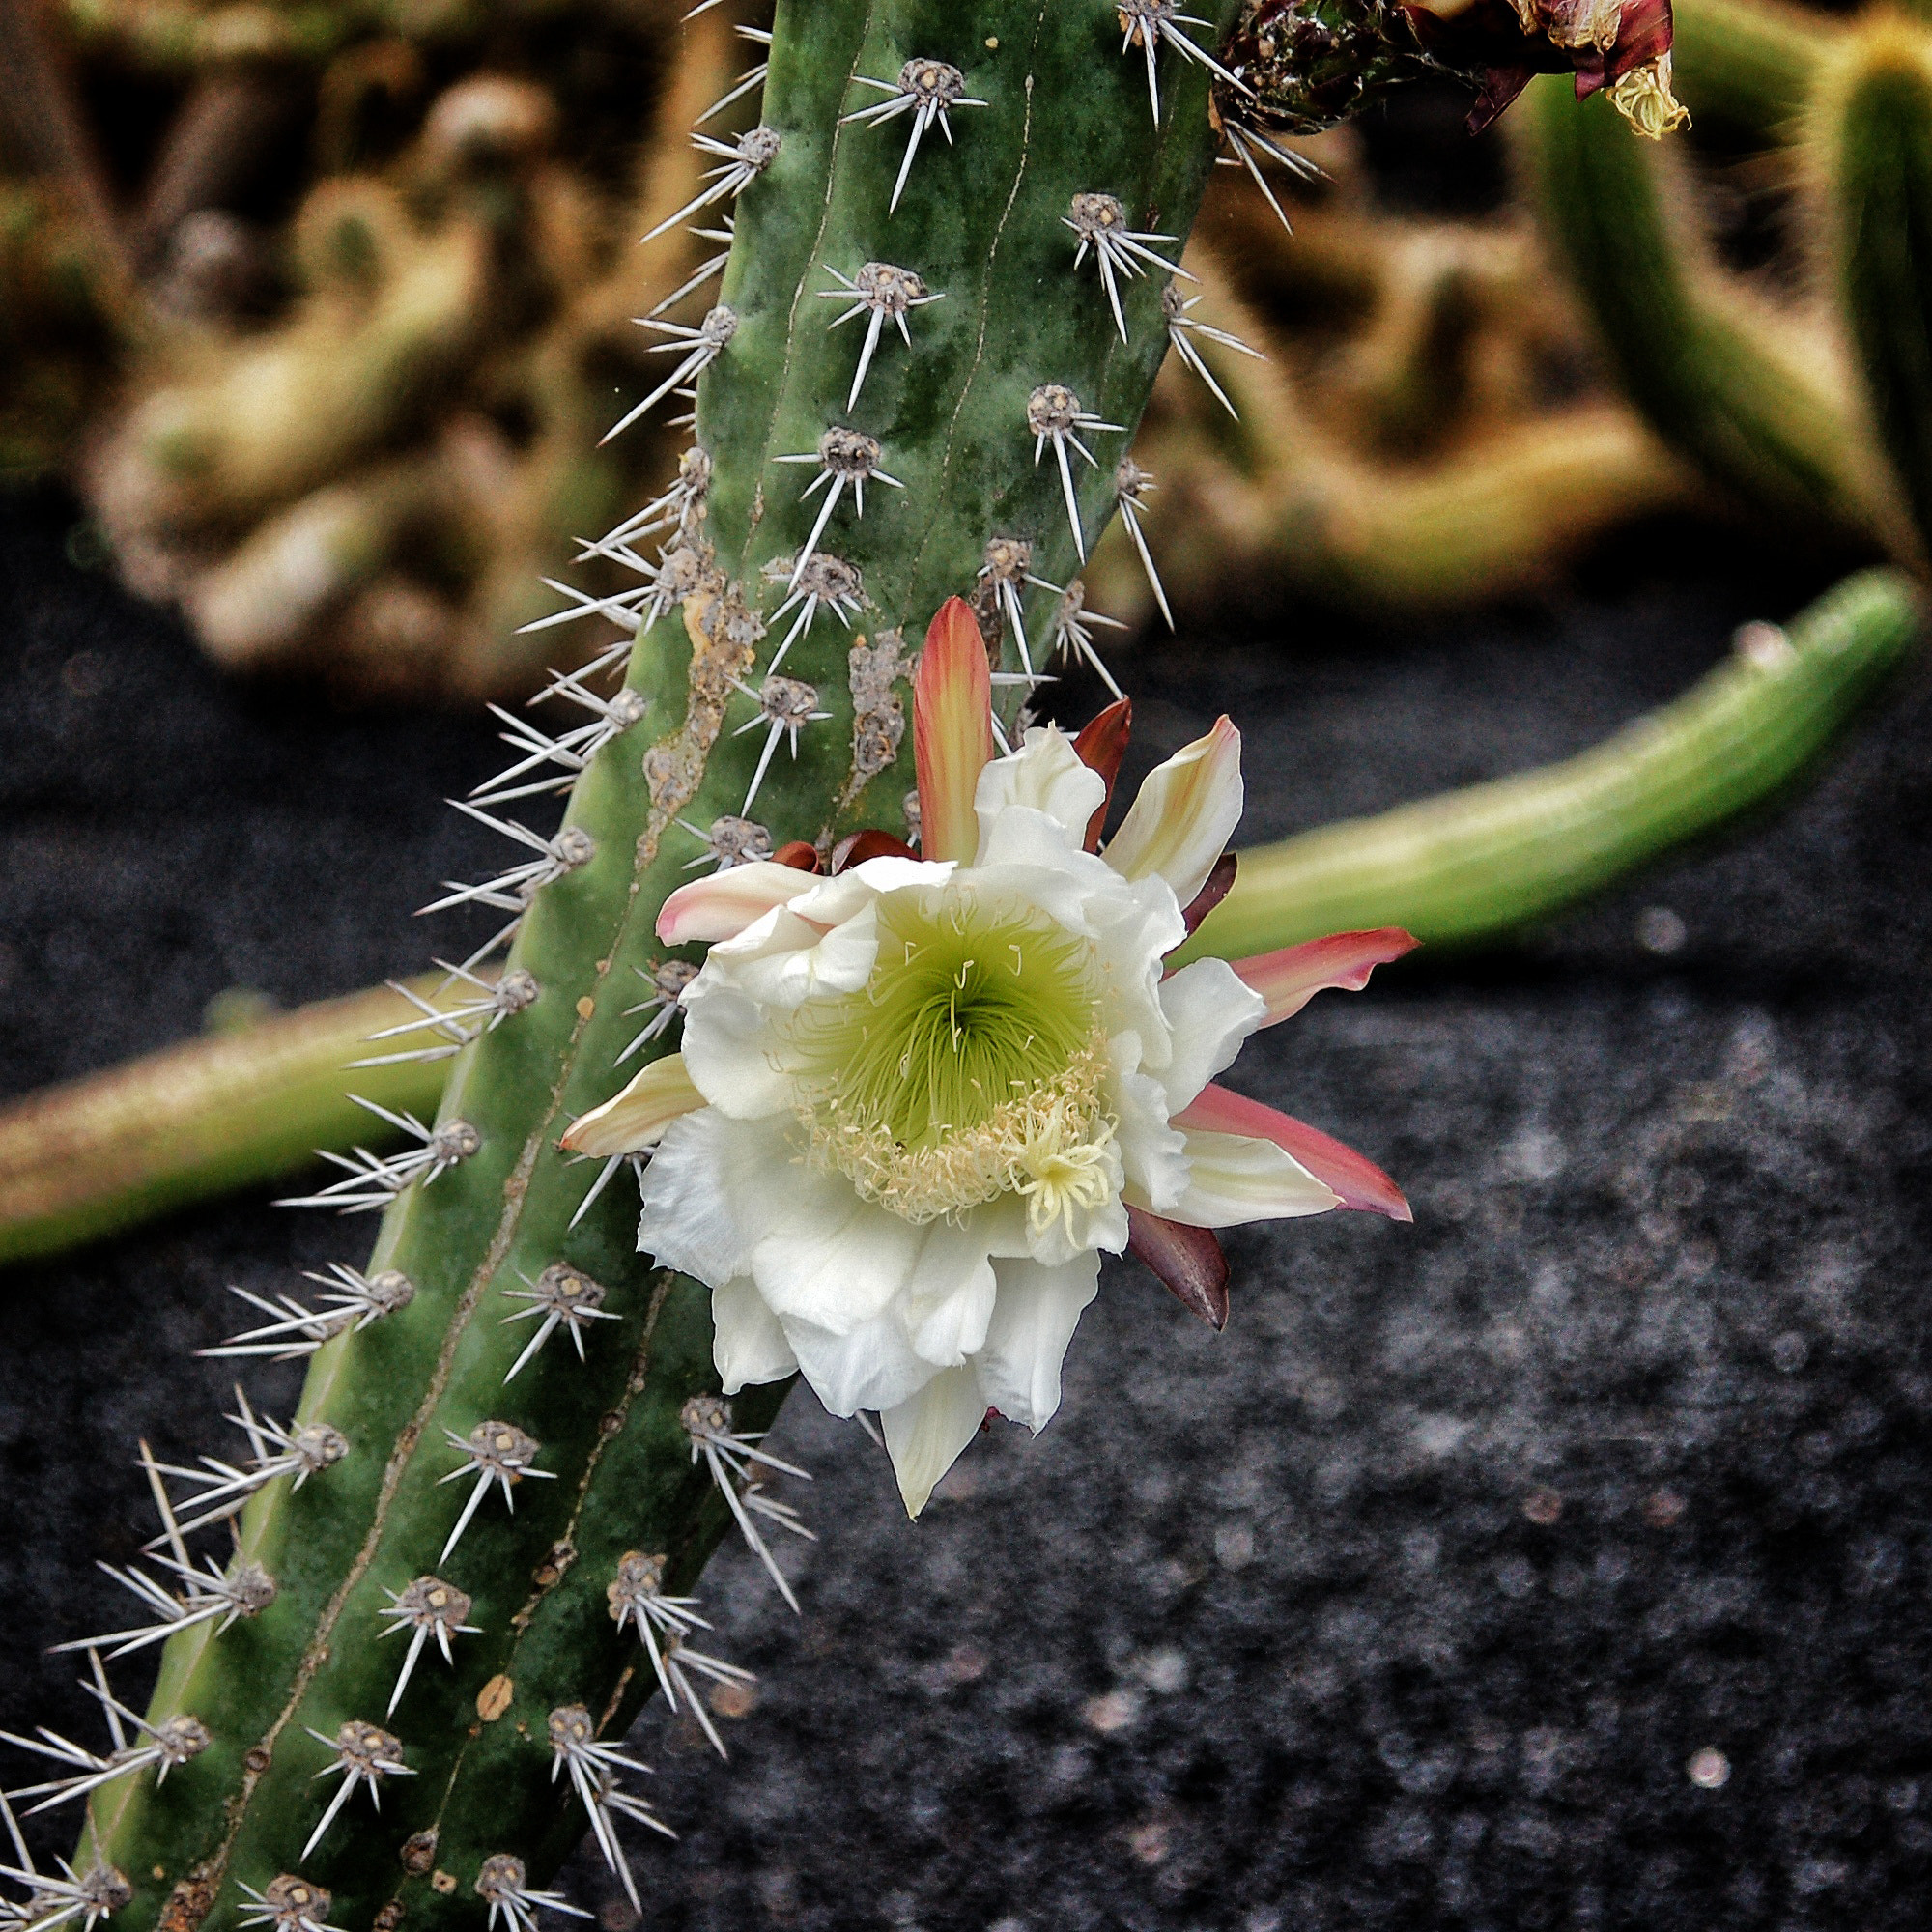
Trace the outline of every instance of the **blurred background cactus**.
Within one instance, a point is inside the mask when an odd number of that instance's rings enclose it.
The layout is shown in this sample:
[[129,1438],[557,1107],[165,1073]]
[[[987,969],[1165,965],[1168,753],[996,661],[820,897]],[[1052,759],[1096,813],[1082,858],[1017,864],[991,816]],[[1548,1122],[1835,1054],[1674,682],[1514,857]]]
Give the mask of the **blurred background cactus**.
[[[684,233],[641,252],[633,242],[688,198],[701,164],[687,130],[753,60],[739,0],[682,25],[676,0],[475,7],[129,5],[6,0],[7,88],[0,99],[0,467],[71,479],[126,582],[181,608],[208,651],[235,668],[295,668],[356,694],[511,695],[530,688],[557,639],[518,630],[549,606],[541,583],[656,481],[670,449],[662,429],[598,441],[665,373],[639,327],[719,244]],[[1320,164],[1306,181],[1261,162],[1294,238],[1238,168],[1220,170],[1186,257],[1201,285],[1176,329],[1206,361],[1230,407],[1171,361],[1138,451],[1160,480],[1139,519],[1161,553],[1169,596],[1196,609],[1230,581],[1386,610],[1466,603],[1546,586],[1612,532],[1663,511],[1916,565],[1924,453],[1894,446],[1878,462],[1869,423],[1900,424],[1923,347],[1858,318],[1906,314],[1910,260],[1872,243],[1856,212],[1881,195],[1909,224],[1915,185],[1870,175],[1910,166],[1888,131],[1922,82],[1924,28],[1894,9],[1851,17],[1761,0],[1679,0],[1676,86],[1697,125],[1666,153],[1551,76],[1524,108],[1469,143],[1460,97],[1405,83],[1447,71],[1473,87],[1482,123],[1542,67],[1577,67],[1585,90],[1649,87],[1658,22],[1634,8],[1608,47],[1570,46],[1596,16],[1576,8],[1257,5],[1239,26],[1270,138]],[[1157,613],[1122,529],[1114,530],[1088,585],[1097,607],[1132,622]]]
[[126,582],[147,596],[178,602],[210,653],[234,667],[297,666],[356,692],[495,693],[526,687],[549,656],[516,630],[551,603],[539,581],[570,560],[573,536],[604,529],[666,468],[666,441],[649,428],[603,450],[599,437],[657,382],[641,317],[682,281],[702,242],[685,237],[643,254],[635,240],[687,199],[699,169],[689,128],[745,64],[746,46],[722,10],[671,40],[676,4],[497,8],[48,8],[9,0],[9,39],[34,55],[8,66],[0,306],[9,353],[0,407],[0,463],[15,475],[55,469],[77,482]]

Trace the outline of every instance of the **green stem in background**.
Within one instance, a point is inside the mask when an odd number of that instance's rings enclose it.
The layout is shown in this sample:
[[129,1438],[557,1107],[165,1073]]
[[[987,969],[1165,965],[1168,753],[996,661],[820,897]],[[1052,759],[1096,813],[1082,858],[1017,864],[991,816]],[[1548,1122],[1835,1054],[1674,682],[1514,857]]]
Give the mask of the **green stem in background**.
[[1769,515],[1790,535],[1830,548],[1868,551],[1895,531],[1826,340],[1780,342],[1771,315],[1757,312],[1707,259],[1679,197],[1665,186],[1667,160],[1596,99],[1578,104],[1558,80],[1535,82],[1515,117],[1527,154],[1540,214],[1633,401],[1665,441],[1750,511]]
[[1855,576],[1801,615],[1786,632],[1753,625],[1741,635],[1741,649],[1683,697],[1573,759],[1364,819],[1345,822],[1243,854],[1236,887],[1180,955],[1241,957],[1338,930],[1401,924],[1429,944],[1473,943],[1550,914],[1774,798],[1808,768],[1905,656],[1918,635],[1920,613],[1916,590],[1901,574],[1877,570]]
[[[447,1065],[404,1064],[345,1074],[348,1062],[381,1049],[364,1045],[373,1032],[415,1016],[407,1002],[387,988],[377,988],[266,1018],[28,1096],[0,1113],[0,1264],[56,1253],[186,1204],[280,1178],[312,1165],[314,1149],[390,1145],[394,1130],[347,1096],[350,1089],[391,1110],[431,1115],[442,1090]],[[440,976],[412,982],[427,997]]]
[[1927,552],[1932,552],[1932,42],[1921,29],[1883,19],[1852,39],[1821,108],[1819,146],[1829,215],[1834,227],[1836,284],[1865,382],[1873,428],[1887,450]]
[[1769,145],[1791,139],[1809,100],[1821,67],[1831,58],[1843,31],[1842,24],[1780,0],[1675,0],[1675,71],[1681,93],[1694,117],[1719,123]]
[[[1792,627],[1789,659],[1774,647],[1721,665],[1685,696],[1575,760],[1244,852],[1236,892],[1204,927],[1197,949],[1236,957],[1339,929],[1404,924],[1434,943],[1497,940],[1645,868],[1688,841],[1710,837],[1781,794],[1846,726],[1911,643],[1917,611],[1903,579],[1879,573],[1854,580]],[[271,1163],[304,1160],[310,1145],[344,1148],[362,1132],[341,1101],[342,1077],[290,1079],[290,1041],[303,1040],[301,1067],[328,1071],[358,1056],[384,993],[367,993],[313,1006],[219,1041],[194,1042],[21,1102],[0,1118],[0,1261],[53,1252],[154,1210],[286,1170]],[[29,1190],[38,1171],[18,1153],[51,1138],[93,1149],[57,1211],[47,1211]],[[227,1143],[227,1165],[165,1171],[170,1140],[191,1149],[226,1127],[232,1094],[249,1096],[249,1125]],[[394,1070],[414,1085],[389,1101],[428,1115],[447,1075],[447,1062]],[[282,1109],[298,1110],[311,1093],[321,1099],[301,1136],[283,1130]],[[169,1135],[154,1131],[156,1107],[167,1109]],[[135,1156],[151,1164],[131,1179],[123,1162]],[[99,1127],[127,1122],[124,1136]]]

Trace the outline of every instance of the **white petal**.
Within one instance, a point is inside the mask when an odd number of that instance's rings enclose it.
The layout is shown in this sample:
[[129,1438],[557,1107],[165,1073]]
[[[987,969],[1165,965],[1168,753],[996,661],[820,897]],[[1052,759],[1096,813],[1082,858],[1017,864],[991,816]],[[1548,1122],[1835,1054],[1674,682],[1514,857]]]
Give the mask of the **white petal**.
[[1202,958],[1183,968],[1161,982],[1159,997],[1171,1030],[1170,1060],[1160,1075],[1167,1094],[1170,1114],[1181,1111],[1214,1076],[1233,1064],[1245,1040],[1262,1025],[1266,1015],[1266,1001],[1243,982],[1226,961]]
[[1242,812],[1243,790],[1239,768],[1240,735],[1224,716],[1209,732],[1151,772],[1103,857],[1130,880],[1155,871],[1166,879],[1183,907],[1198,895],[1232,836]]
[[578,1118],[558,1142],[566,1151],[603,1157],[653,1148],[670,1122],[706,1104],[704,1094],[693,1082],[680,1053],[672,1053],[646,1065],[616,1096]]
[[1170,1125],[1165,1090],[1154,1080],[1135,1069],[1139,1038],[1128,1033],[1108,1043],[1116,1067],[1108,1097],[1117,1121],[1117,1134],[1125,1183],[1135,1191],[1137,1203],[1162,1213],[1182,1195],[1189,1181],[1184,1134]]
[[860,1197],[846,1179],[800,1165],[804,1183],[786,1188],[781,1177],[773,1192],[784,1194],[781,1209],[769,1215],[766,1235],[753,1247],[750,1268],[766,1299],[781,1319],[805,1321],[840,1336],[884,1313],[913,1276],[926,1232]]
[[982,820],[978,859],[965,876],[976,878],[995,868],[1011,867],[1037,868],[1049,874],[1065,872],[1080,876],[1087,868],[1074,863],[1090,859],[1094,867],[1104,867],[1104,862],[1083,852],[1076,840],[1054,816],[1026,806],[1008,806],[996,815]]
[[775,1206],[782,1207],[773,1177],[784,1181],[795,1172],[786,1121],[749,1122],[734,1121],[715,1108],[706,1108],[671,1122],[642,1178],[639,1246],[665,1265],[689,1273],[715,1289],[750,1272],[751,1252]]
[[725,1396],[734,1395],[747,1385],[778,1381],[796,1372],[800,1366],[782,1328],[749,1277],[740,1277],[713,1290],[714,1359]]
[[1104,1026],[1110,1035],[1131,1028],[1142,1036],[1144,1058],[1151,1071],[1167,1065],[1169,1026],[1160,994],[1164,956],[1185,938],[1184,923],[1170,887],[1157,874],[1132,883],[1117,880],[1112,894],[1091,893],[1084,901],[1084,920],[1094,936],[1102,988]]
[[1029,1231],[1025,1199],[1016,1193],[1002,1196],[972,1210],[968,1218],[980,1246],[995,1260],[1009,1258],[1025,1259],[1032,1255],[1033,1243]]
[[683,886],[667,897],[657,923],[658,937],[668,945],[722,941],[737,937],[777,906],[786,903],[810,891],[815,881],[812,874],[766,860],[734,867]]
[[1272,1142],[1251,1137],[1195,1130],[1186,1133],[1190,1179],[1188,1190],[1175,1206],[1162,1210],[1166,1218],[1193,1226],[1219,1229],[1263,1220],[1296,1217],[1328,1211],[1341,1206],[1341,1198]]
[[[762,1003],[791,1009],[811,998],[855,991],[867,982],[876,956],[875,898],[867,894],[848,917],[828,929],[792,908],[780,908],[735,941],[713,948],[699,980],[733,986]],[[687,1010],[693,988],[686,991]]]
[[[875,895],[916,886],[944,885],[957,869],[955,862],[922,861],[896,856],[882,856],[862,863],[823,884],[821,890],[829,896],[833,888],[846,881],[857,882]],[[814,908],[821,902],[815,898],[811,903]]]
[[787,1312],[783,1324],[804,1374],[830,1412],[846,1416],[861,1408],[886,1410],[910,1399],[938,1370],[959,1366],[982,1345],[996,1297],[995,1278],[984,1233],[976,1231],[971,1216],[957,1223],[942,1219],[914,1231],[921,1243],[906,1284],[888,1308],[867,1320],[835,1329]]
[[971,1367],[941,1371],[913,1398],[881,1413],[882,1428],[908,1514],[916,1519],[928,1501],[933,1488],[970,1442],[983,1421],[987,1406]]
[[1053,726],[1029,728],[1022,749],[982,768],[974,798],[983,854],[996,814],[1011,806],[1031,809],[1056,821],[1078,847],[1083,842],[1088,822],[1106,800],[1106,782],[1081,761],[1070,741]]
[[839,1335],[792,1317],[784,1321],[784,1332],[803,1375],[829,1413],[848,1417],[863,1408],[884,1411],[910,1400],[936,1373],[934,1366],[918,1355],[905,1337],[896,1310],[891,1310]]
[[1003,1261],[996,1265],[1000,1291],[984,1347],[974,1362],[982,1403],[1037,1433],[1056,1412],[1061,1400],[1062,1363],[1082,1312],[1096,1297],[1099,1264],[1097,1255],[1087,1254],[1052,1269],[1029,1261]]
[[681,1050],[687,1073],[711,1106],[735,1119],[750,1121],[791,1111],[792,1083],[777,1059],[774,1036],[762,1009],[750,996],[718,979],[701,973],[684,994],[685,1017]]
[[[861,914],[882,893],[897,885],[943,885],[953,871],[952,866],[926,866],[915,858],[885,858],[850,867],[832,878],[812,877],[809,890],[790,902],[790,912],[824,933]],[[717,950],[726,958],[735,958],[753,950],[749,934],[741,941]]]
[[896,1310],[902,1329],[916,1353],[933,1367],[956,1367],[982,1346],[995,1299],[995,1276],[985,1238],[969,1215],[956,1222],[942,1218],[928,1225],[918,1264]]

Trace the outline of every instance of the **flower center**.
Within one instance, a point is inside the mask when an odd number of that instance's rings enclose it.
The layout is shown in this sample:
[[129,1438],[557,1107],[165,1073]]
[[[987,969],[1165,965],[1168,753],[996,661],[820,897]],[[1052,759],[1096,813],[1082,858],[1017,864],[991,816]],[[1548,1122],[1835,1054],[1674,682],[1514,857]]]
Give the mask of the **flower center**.
[[846,1175],[862,1194],[913,1222],[924,1222],[1014,1192],[1024,1194],[1037,1227],[1105,1200],[1115,1171],[1114,1123],[1105,1109],[1093,947],[1037,910],[986,900],[955,887],[896,895],[878,903],[879,951],[868,983],[855,995],[803,1009],[795,1037],[805,1098],[800,1110],[816,1162]]

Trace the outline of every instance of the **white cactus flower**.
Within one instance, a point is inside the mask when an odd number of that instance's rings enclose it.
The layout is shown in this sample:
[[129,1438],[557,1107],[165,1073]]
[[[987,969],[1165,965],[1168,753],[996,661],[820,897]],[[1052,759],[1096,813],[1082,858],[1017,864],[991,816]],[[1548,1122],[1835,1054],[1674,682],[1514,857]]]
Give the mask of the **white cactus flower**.
[[658,923],[666,943],[711,942],[705,964],[685,991],[682,1052],[652,1063],[615,1099],[576,1122],[564,1144],[590,1154],[656,1149],[643,1181],[639,1247],[712,1288],[716,1360],[725,1393],[801,1373],[834,1414],[877,1410],[908,1511],[915,1516],[992,1409],[1037,1432],[1060,1406],[1062,1363],[1081,1315],[1096,1293],[1100,1253],[1135,1249],[1198,1312],[1224,1321],[1226,1270],[1209,1230],[1355,1206],[1406,1216],[1401,1196],[1377,1168],[1308,1127],[1209,1085],[1254,1031],[1293,1010],[1322,985],[1353,985],[1413,943],[1403,933],[1351,934],[1236,966],[1211,957],[1167,972],[1242,810],[1238,735],[1227,720],[1153,772],[1104,852],[1093,850],[1111,783],[1056,728],[1033,729],[1011,756],[993,758],[986,655],[969,608],[953,599],[934,622],[916,682],[916,743],[925,856],[872,856],[829,878],[768,861],[736,867],[673,894]]

